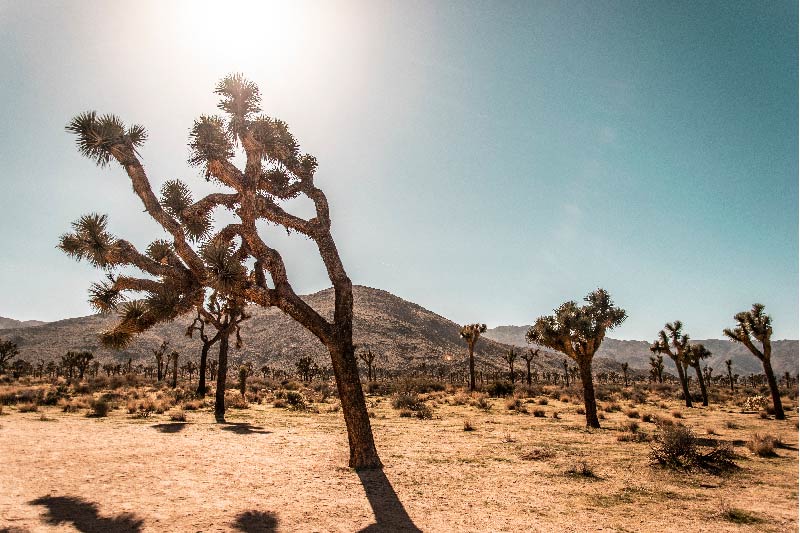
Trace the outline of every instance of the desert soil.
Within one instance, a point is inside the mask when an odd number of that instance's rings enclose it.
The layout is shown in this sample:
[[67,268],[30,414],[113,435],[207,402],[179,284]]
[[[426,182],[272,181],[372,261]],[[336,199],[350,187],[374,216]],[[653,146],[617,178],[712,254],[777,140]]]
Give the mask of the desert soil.
[[[622,412],[607,413],[601,430],[587,431],[576,405],[550,400],[544,419],[507,410],[503,400],[496,400],[488,413],[469,406],[437,405],[433,421],[400,417],[387,398],[370,397],[375,435],[385,468],[382,472],[355,472],[347,467],[347,441],[340,412],[316,414],[256,405],[247,410],[229,410],[229,425],[215,424],[209,410],[188,412],[188,423],[173,423],[164,415],[134,420],[122,408],[101,419],[48,407],[27,414],[7,406],[0,418],[0,531],[299,531],[318,532],[385,531],[764,531],[785,532],[798,530],[798,442],[796,410],[786,421],[765,420],[724,407],[685,409],[674,402],[665,410],[649,404],[636,409],[668,417],[676,409],[700,437],[733,443],[741,470],[724,476],[700,472],[674,472],[650,465],[650,443],[616,441],[627,418]],[[743,445],[755,431],[779,435],[785,444],[774,458],[756,457]],[[743,509],[756,523],[744,524],[729,522],[722,509]],[[553,456],[531,461],[523,457],[534,448],[550,450]],[[597,478],[567,473],[584,460]],[[474,422],[475,431],[463,431],[466,418]],[[656,431],[653,424],[639,422],[646,432]]]

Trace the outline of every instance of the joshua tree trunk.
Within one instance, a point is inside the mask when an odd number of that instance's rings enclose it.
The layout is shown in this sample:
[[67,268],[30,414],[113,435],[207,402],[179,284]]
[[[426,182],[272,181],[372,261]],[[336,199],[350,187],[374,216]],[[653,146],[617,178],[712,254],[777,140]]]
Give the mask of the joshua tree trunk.
[[596,400],[593,386],[593,382],[591,362],[591,358],[581,358],[578,362],[579,369],[583,387],[586,421],[587,427],[600,428],[599,420],[597,416]]
[[475,391],[476,388],[475,379],[474,350],[474,343],[470,342],[468,346],[469,348],[469,365],[470,383],[469,388],[470,392]]
[[702,406],[708,406],[708,398],[706,385],[702,373],[700,366],[698,364],[694,366],[700,387],[701,391],[702,399]]
[[224,331],[220,336],[220,341],[217,371],[216,389],[215,396],[215,419],[217,423],[225,423],[225,394],[227,373],[228,353],[228,349],[229,345],[228,341],[229,333]]
[[200,398],[205,397],[206,391],[206,382],[207,360],[208,353],[212,343],[207,342],[203,342],[199,367],[199,384],[196,393]]
[[174,353],[172,360],[173,364],[172,375],[172,384],[171,386],[174,390],[177,386],[178,368],[178,353]]
[[526,363],[527,367],[526,380],[528,386],[531,386],[531,368],[530,370],[531,361],[527,359]]
[[352,330],[348,329],[338,343],[329,345],[333,369],[347,429],[350,451],[349,465],[353,468],[378,468],[382,466],[375,447],[371,426],[358,372],[358,367],[352,341]]
[[693,407],[689,389],[687,376],[684,372],[682,364],[680,361],[675,361],[678,375],[682,388],[686,407]]
[[776,420],[784,420],[785,416],[781,401],[779,388],[769,359],[765,357],[762,361],[764,369],[768,382],[772,397]]

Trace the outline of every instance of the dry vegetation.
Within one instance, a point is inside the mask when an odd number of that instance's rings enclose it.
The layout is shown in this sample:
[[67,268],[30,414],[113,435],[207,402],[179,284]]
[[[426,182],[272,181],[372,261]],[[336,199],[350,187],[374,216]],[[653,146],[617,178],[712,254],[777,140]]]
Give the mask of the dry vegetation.
[[367,403],[385,469],[360,473],[347,468],[347,442],[335,388],[326,383],[275,382],[252,378],[243,397],[238,390],[228,390],[229,423],[214,424],[213,398],[196,399],[189,383],[174,390],[133,376],[116,379],[90,379],[83,383],[21,381],[0,385],[0,486],[11,488],[0,492],[0,530],[35,531],[71,526],[79,530],[160,531],[355,531],[372,526],[371,530],[478,531],[796,531],[798,526],[797,391],[786,396],[787,421],[744,411],[745,399],[758,391],[711,389],[711,407],[683,408],[677,385],[599,386],[597,392],[602,428],[587,430],[580,389],[547,386],[518,387],[514,395],[471,393],[429,380],[371,384]]

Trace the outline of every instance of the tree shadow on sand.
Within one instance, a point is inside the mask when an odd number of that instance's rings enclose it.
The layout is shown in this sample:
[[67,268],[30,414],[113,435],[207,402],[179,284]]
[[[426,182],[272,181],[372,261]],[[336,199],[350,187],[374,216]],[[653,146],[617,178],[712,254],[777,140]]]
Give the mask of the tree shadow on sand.
[[401,531],[406,532],[422,532],[419,528],[414,524],[398,497],[387,477],[381,469],[357,471],[357,472],[377,522],[360,531],[366,533],[385,533]]
[[123,513],[113,517],[106,517],[100,516],[97,504],[77,497],[59,496],[44,496],[29,502],[33,505],[40,505],[47,508],[47,513],[43,518],[46,524],[59,525],[65,523],[71,523],[79,532],[101,532],[138,533],[142,528],[143,520],[130,513]]
[[244,422],[240,423],[233,423],[227,422],[219,426],[223,430],[242,435],[245,434],[269,434],[273,432],[266,430],[262,427],[252,425]]
[[277,531],[278,520],[275,513],[256,511],[247,511],[239,514],[232,525],[235,530],[247,533],[272,533]]
[[168,433],[172,434],[177,433],[183,430],[188,424],[184,422],[176,422],[172,423],[161,423],[150,426],[162,433]]

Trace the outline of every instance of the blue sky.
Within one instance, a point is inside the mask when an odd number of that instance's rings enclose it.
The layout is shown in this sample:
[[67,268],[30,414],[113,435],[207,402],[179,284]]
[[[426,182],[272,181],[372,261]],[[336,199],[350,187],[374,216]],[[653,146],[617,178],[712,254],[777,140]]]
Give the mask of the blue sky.
[[[108,212],[112,231],[142,247],[165,234],[147,218],[120,168],[100,169],[79,156],[63,127],[73,115],[88,109],[119,114],[126,122],[145,124],[151,137],[141,152],[154,184],[179,177],[190,182],[198,195],[211,189],[186,163],[188,130],[197,115],[216,112],[213,86],[224,74],[240,71],[261,86],[264,112],[287,121],[304,148],[319,159],[318,180],[333,205],[334,233],[353,282],[384,289],[461,323],[528,324],[568,299],[578,299],[600,285],[630,314],[613,338],[652,339],[666,321],[681,319],[692,338],[720,337],[735,313],[760,300],[774,317],[775,338],[798,338],[798,183],[797,2],[404,2],[250,3],[232,8],[209,2],[0,2],[0,102],[0,159],[3,165],[0,211],[4,256],[0,263],[0,317],[51,320],[87,314],[86,288],[101,275],[55,250],[58,237],[84,212]],[[329,285],[311,244],[265,229],[284,254],[297,292],[313,292]]]

